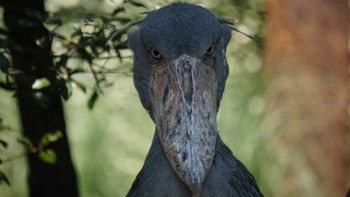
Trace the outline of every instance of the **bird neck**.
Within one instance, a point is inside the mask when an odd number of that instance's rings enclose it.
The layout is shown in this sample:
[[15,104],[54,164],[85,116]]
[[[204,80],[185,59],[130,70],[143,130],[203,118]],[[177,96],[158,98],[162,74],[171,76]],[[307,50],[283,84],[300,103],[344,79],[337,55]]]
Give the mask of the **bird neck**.
[[210,169],[204,182],[200,194],[193,194],[183,181],[177,175],[171,166],[161,145],[159,136],[156,131],[153,139],[152,144],[145,161],[144,165],[133,184],[127,196],[128,197],[135,197],[139,196],[152,197],[173,196],[174,197],[194,197],[199,196],[203,197],[220,196],[242,196],[254,196],[258,197],[262,196],[253,177],[239,160],[235,158],[229,149],[222,141],[218,134],[217,138],[215,156]]

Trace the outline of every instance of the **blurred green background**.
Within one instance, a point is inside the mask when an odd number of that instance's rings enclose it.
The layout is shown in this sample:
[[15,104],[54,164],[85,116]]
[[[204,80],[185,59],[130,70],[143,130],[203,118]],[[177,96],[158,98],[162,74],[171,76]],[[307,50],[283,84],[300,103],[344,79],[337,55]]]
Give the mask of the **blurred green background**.
[[[126,58],[123,62],[115,61],[108,62],[114,66],[123,66],[127,73],[110,75],[113,80],[114,84],[103,91],[104,95],[99,98],[93,110],[87,109],[87,100],[91,90],[86,94],[75,87],[72,97],[65,104],[65,111],[73,160],[77,171],[81,196],[86,197],[99,197],[125,196],[132,183],[142,166],[152,140],[154,132],[154,125],[148,115],[142,107],[136,91],[133,86],[131,70],[132,58]],[[261,49],[258,43],[238,33],[234,32],[227,52],[227,56],[230,67],[230,73],[218,116],[218,122],[219,132],[223,140],[231,149],[236,157],[240,159],[254,175],[261,189],[266,196],[281,196],[281,187],[277,186],[282,179],[284,169],[293,166],[300,168],[303,177],[300,181],[305,182],[311,197],[317,189],[312,184],[312,174],[298,162],[292,163],[287,162],[289,155],[279,148],[275,140],[278,136],[277,131],[280,125],[279,116],[268,116],[264,115],[265,102],[263,97],[264,91],[264,85],[261,75],[262,62],[260,56]],[[264,0],[258,0],[220,0],[216,1],[208,0],[194,0],[189,2],[199,4],[207,8],[217,15],[238,20],[237,28],[251,35],[263,36],[262,17],[264,10]],[[103,0],[46,0],[46,9],[53,13],[70,13],[70,18],[77,14],[74,24],[80,28],[83,19],[77,16],[88,13],[104,14],[109,13],[119,5],[121,1]],[[20,132],[16,103],[11,92],[6,92],[0,89],[0,115],[6,124],[11,125],[11,130],[0,133],[0,137],[9,142],[9,150],[0,150],[0,156],[7,158],[19,155],[23,152],[23,147],[15,141],[20,136]],[[0,196],[13,197],[27,196],[26,177],[26,159],[22,157],[11,162],[4,163],[0,168],[6,172],[12,186],[0,185]],[[156,9],[174,1],[143,1],[151,9]],[[125,12],[136,18],[142,17],[141,11],[129,9]],[[92,76],[88,75],[83,75],[78,78],[88,84]],[[125,51],[125,55],[130,55],[130,51]]]

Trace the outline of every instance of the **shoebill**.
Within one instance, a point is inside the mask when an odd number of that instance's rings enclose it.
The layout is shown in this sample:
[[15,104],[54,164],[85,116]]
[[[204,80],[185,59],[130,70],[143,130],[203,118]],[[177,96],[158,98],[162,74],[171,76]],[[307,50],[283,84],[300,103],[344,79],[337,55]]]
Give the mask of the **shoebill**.
[[146,17],[138,22],[139,27],[128,34],[129,45],[134,53],[134,82],[143,106],[149,113],[156,127],[152,144],[142,169],[137,176],[127,196],[150,197],[241,197],[255,197],[262,196],[254,178],[240,161],[234,157],[230,150],[221,140],[217,130],[216,118],[229,70],[225,55],[227,45],[230,40],[232,27],[227,19],[217,18],[205,8],[195,5],[184,3],[175,3],[157,10],[147,13]]

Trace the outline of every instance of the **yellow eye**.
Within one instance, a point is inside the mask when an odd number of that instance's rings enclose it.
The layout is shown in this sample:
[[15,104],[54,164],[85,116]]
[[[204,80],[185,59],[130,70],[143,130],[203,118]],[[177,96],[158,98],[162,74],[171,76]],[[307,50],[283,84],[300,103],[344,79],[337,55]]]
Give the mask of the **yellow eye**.
[[158,60],[162,58],[163,57],[161,53],[157,50],[154,48],[151,49],[151,54],[154,59]]
[[215,48],[214,45],[211,45],[205,52],[206,55],[210,55],[214,52]]

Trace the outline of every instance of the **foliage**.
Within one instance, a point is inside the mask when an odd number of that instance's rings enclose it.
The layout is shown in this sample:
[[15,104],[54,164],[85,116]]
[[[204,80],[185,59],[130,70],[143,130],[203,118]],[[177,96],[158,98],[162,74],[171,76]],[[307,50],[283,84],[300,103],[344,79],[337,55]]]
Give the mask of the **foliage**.
[[[68,18],[59,18],[53,13],[42,14],[38,11],[33,9],[24,9],[24,15],[29,19],[17,21],[18,27],[35,27],[43,25],[50,35],[51,39],[49,40],[43,35],[37,35],[36,40],[36,46],[41,47],[47,45],[53,46],[52,53],[42,54],[52,56],[54,60],[54,72],[56,73],[57,83],[53,84],[47,77],[37,78],[30,78],[26,76],[26,86],[30,87],[30,93],[40,106],[45,107],[49,101],[41,92],[51,88],[55,88],[59,90],[60,95],[64,100],[68,100],[71,96],[75,87],[86,93],[88,92],[88,84],[79,80],[79,75],[87,74],[92,76],[93,84],[90,91],[92,92],[88,100],[87,105],[89,109],[93,108],[100,94],[102,94],[104,88],[112,84],[107,75],[124,73],[123,69],[108,66],[107,62],[114,59],[123,60],[122,50],[127,49],[127,41],[124,32],[119,33],[114,38],[109,40],[110,35],[115,31],[119,31],[126,24],[132,21],[133,17],[125,17],[125,6],[146,7],[144,4],[133,0],[125,0],[108,15],[86,14],[80,26],[76,26],[76,22]],[[0,88],[6,90],[15,92],[14,97],[19,95],[15,81],[25,72],[14,68],[11,64],[11,53],[23,52],[24,53],[31,53],[40,52],[33,48],[26,48],[21,45],[11,38],[10,34],[3,26],[0,30]],[[12,161],[30,154],[35,154],[44,162],[54,165],[57,159],[55,150],[51,149],[50,145],[62,137],[62,132],[56,131],[52,133],[46,133],[41,139],[39,143],[34,145],[31,139],[23,136],[17,141],[25,146],[27,151],[20,155],[12,156],[4,160],[0,157],[0,164]],[[10,184],[9,180],[5,174],[0,169],[0,183]],[[2,119],[0,119],[0,132],[9,129],[9,126],[3,124]],[[0,139],[0,148],[5,149],[9,146],[5,140]]]
[[[29,9],[25,10],[25,14],[32,20],[18,22],[21,25],[34,27],[43,24],[50,34],[52,39],[48,41],[44,39],[43,35],[39,35],[36,39],[38,47],[45,42],[52,42],[52,54],[54,59],[55,71],[58,80],[57,84],[51,84],[47,78],[34,79],[28,81],[34,93],[45,88],[51,88],[51,85],[56,85],[60,92],[61,96],[64,100],[68,100],[72,94],[73,86],[76,87],[85,93],[87,92],[87,84],[79,80],[79,75],[86,74],[91,74],[94,82],[91,95],[88,101],[88,106],[91,110],[99,95],[103,92],[103,88],[110,86],[113,82],[107,79],[109,74],[122,74],[124,71],[116,66],[112,67],[108,66],[107,61],[115,59],[123,60],[122,51],[128,48],[125,33],[121,31],[109,41],[110,35],[115,31],[121,30],[125,24],[129,23],[134,19],[129,16],[125,16],[125,10],[124,6],[147,7],[144,4],[133,0],[125,0],[108,15],[86,14],[81,25],[77,27],[75,22],[70,19],[58,18],[53,14],[49,14],[42,16],[38,11]],[[0,69],[3,74],[5,79],[0,81],[1,88],[8,90],[16,90],[14,80],[15,76],[23,72],[12,68],[8,57],[12,57],[10,51],[30,51],[35,49],[29,49],[20,47],[17,43],[8,36],[9,33],[4,28],[0,28]],[[38,99],[38,102],[44,102],[43,99]],[[69,29],[67,35],[67,25]]]
[[[28,155],[29,154],[33,154],[38,155],[38,156],[43,162],[54,165],[56,162],[56,154],[54,150],[50,148],[51,143],[53,143],[60,139],[62,136],[62,132],[60,131],[56,131],[51,133],[47,133],[41,138],[40,143],[39,143],[35,146],[34,146],[32,141],[28,138],[23,136],[17,140],[18,142],[26,147],[26,152],[20,155],[13,156],[9,158],[5,159],[0,158],[0,164],[13,161],[17,159]],[[5,183],[10,186],[10,182],[5,173],[1,170],[0,171],[0,185],[1,183]],[[11,130],[10,126],[3,123],[2,119],[0,117],[0,132],[3,132]],[[4,140],[0,139],[0,148],[4,150],[8,149],[8,143]]]

